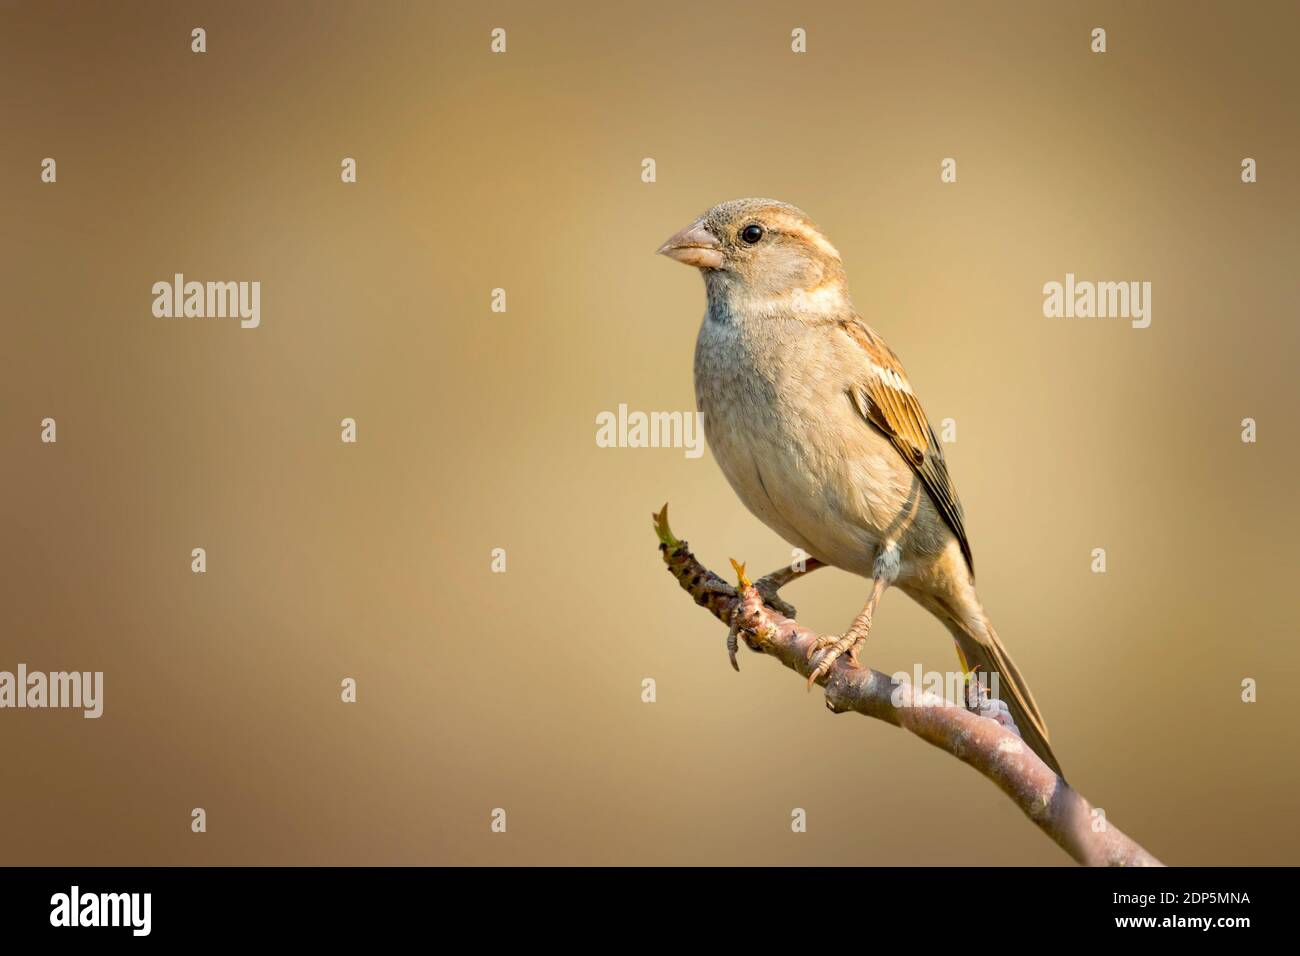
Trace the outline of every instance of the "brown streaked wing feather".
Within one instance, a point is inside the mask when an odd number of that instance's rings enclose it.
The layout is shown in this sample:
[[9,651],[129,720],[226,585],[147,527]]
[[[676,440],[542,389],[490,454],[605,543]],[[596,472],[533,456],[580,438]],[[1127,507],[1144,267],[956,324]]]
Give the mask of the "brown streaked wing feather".
[[860,413],[886,435],[919,476],[937,507],[957,537],[963,554],[973,577],[973,559],[964,525],[963,510],[947,469],[941,447],[918,400],[912,393],[900,361],[887,344],[858,318],[840,322],[841,329],[864,350],[864,358],[867,363],[861,384],[852,389],[851,396]]

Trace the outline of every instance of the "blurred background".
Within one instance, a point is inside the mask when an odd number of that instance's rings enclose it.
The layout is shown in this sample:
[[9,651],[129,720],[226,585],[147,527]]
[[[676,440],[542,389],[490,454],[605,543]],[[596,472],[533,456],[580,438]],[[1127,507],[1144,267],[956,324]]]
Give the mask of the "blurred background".
[[[842,252],[858,309],[901,356],[933,422],[957,421],[947,456],[966,511],[983,601],[1040,702],[1070,780],[1114,822],[1171,865],[1300,863],[1296,578],[1297,122],[1294,4],[787,3],[722,0],[711,4],[9,3],[0,4],[0,264],[6,288],[0,354],[0,670],[103,670],[105,712],[0,711],[0,862],[7,864],[1068,864],[1068,859],[993,786],[953,758],[877,721],[831,716],[795,675],[751,653],[729,669],[723,627],[691,603],[661,566],[649,514],[669,500],[675,530],[720,574],[732,556],[761,572],[789,562],[790,548],[743,509],[708,453],[596,447],[600,411],[692,409],[692,348],[705,301],[699,277],[652,253],[662,240],[721,199],[772,196],[808,210]],[[948,632],[898,592],[884,601],[863,660],[884,671],[953,668]],[[152,316],[153,282],[186,279],[261,281],[261,327]],[[1152,282],[1152,324],[1043,318],[1043,283],[1079,279]],[[809,627],[841,631],[866,598],[866,581],[828,569],[785,591]],[[342,158],[357,159],[358,183],[340,183]],[[940,183],[942,158],[958,160],[958,182]],[[42,158],[57,159],[58,183],[40,182]],[[1241,183],[1242,158],[1257,159],[1259,182]],[[57,419],[57,445],[39,441],[44,417]],[[344,677],[358,680],[357,704],[339,701]],[[492,28],[507,30],[507,53],[489,52]],[[489,311],[492,288],[507,289],[507,313]],[[357,420],[358,443],[340,442],[342,418]],[[1258,420],[1258,443],[1241,442],[1242,418]],[[193,807],[207,810],[208,833],[190,832]],[[807,810],[808,833],[791,833],[792,808]],[[207,549],[207,573],[190,572],[193,547]],[[1108,53],[1089,52],[1096,26],[1107,29]],[[1258,703],[1241,703],[1242,679],[1258,681]],[[207,53],[190,52],[192,28],[207,30]],[[793,28],[807,30],[807,54],[790,52]],[[508,832],[489,832],[495,807],[508,811]],[[506,549],[508,571],[491,573],[492,548]],[[1096,547],[1107,549],[1107,574],[1090,571]]]

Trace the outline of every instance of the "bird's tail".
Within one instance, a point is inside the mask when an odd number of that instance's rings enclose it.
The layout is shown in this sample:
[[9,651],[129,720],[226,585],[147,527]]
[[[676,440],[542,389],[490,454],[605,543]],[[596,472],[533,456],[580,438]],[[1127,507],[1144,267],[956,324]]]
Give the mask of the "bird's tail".
[[984,618],[984,634],[977,634],[975,628],[954,622],[951,629],[967,672],[974,671],[976,675],[998,675],[998,696],[1007,706],[1022,738],[1038,756],[1064,781],[1064,774],[1050,746],[1047,728],[1028,686],[992,627]]

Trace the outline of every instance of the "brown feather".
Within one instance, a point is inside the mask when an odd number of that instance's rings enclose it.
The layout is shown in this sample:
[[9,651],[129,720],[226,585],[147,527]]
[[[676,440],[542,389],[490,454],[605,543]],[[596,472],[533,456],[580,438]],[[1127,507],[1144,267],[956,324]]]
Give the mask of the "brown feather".
[[965,626],[958,626],[953,632],[968,665],[973,671],[987,675],[995,673],[999,675],[998,689],[1000,698],[1007,706],[1023,740],[1052,770],[1064,779],[1063,771],[1050,745],[1049,735],[1044,721],[1026,682],[1010,658],[994,630],[986,623],[987,639],[975,634]]
[[865,418],[882,431],[913,468],[925,486],[936,506],[957,538],[973,580],[974,576],[973,557],[964,525],[964,513],[943,457],[942,447],[933,431],[919,402],[913,394],[900,361],[887,344],[858,317],[839,322],[840,328],[865,351],[864,358],[871,367],[864,370],[863,383],[850,394],[856,407]]

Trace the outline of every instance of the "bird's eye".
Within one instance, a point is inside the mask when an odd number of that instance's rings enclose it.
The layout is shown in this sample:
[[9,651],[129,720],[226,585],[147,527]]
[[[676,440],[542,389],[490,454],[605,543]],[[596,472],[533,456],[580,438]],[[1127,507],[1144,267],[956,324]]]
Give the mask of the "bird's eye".
[[751,245],[755,244],[761,240],[764,234],[763,228],[756,224],[752,224],[745,227],[740,234],[740,238],[746,243]]

